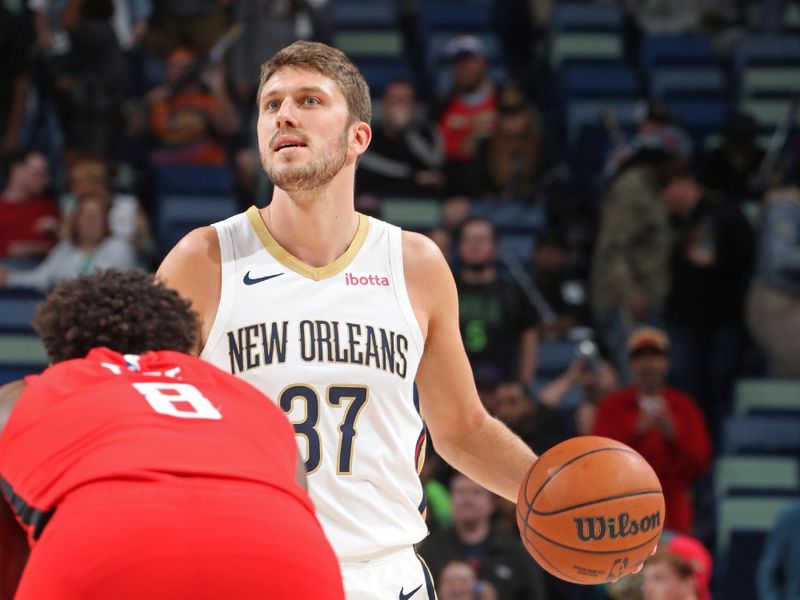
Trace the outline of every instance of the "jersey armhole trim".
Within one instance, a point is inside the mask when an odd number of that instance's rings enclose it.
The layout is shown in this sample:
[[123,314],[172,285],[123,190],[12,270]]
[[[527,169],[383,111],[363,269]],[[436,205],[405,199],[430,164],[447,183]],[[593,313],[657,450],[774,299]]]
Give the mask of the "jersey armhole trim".
[[389,244],[390,266],[395,283],[394,287],[396,298],[402,314],[410,331],[420,357],[422,357],[424,350],[424,337],[412,306],[407,290],[404,272],[402,240],[402,230],[396,226],[387,224],[389,236]]
[[226,227],[221,223],[216,223],[212,225],[217,232],[218,241],[220,248],[220,295],[219,304],[206,343],[199,354],[200,359],[210,360],[212,352],[220,341],[225,323],[227,323],[233,305],[236,288],[236,284],[233,280],[235,273],[235,259],[230,227]]

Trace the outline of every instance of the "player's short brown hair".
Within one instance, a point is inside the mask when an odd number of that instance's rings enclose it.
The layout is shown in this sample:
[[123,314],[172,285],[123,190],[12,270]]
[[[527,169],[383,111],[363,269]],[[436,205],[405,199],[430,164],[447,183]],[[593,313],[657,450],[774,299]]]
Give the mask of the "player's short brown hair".
[[199,334],[199,321],[188,300],[154,279],[153,275],[137,270],[121,271],[108,269],[60,282],[37,308],[33,321],[34,328],[41,337],[48,355],[53,363],[83,357],[93,348],[103,346],[124,354],[140,354],[147,351],[166,350],[189,352],[195,348]]
[[298,41],[280,50],[262,65],[257,97],[259,103],[263,87],[278,70],[284,67],[295,67],[313,70],[318,72],[334,81],[346,99],[351,123],[356,120],[371,123],[371,104],[368,84],[358,69],[342,51],[318,42]]

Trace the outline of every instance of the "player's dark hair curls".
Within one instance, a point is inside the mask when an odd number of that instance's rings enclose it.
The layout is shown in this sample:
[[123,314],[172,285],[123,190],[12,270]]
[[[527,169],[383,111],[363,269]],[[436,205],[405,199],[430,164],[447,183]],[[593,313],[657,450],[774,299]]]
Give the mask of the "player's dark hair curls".
[[61,282],[37,308],[32,324],[42,339],[52,363],[83,357],[93,348],[103,346],[124,354],[140,354],[147,351],[162,350],[190,352],[198,343],[199,321],[189,302],[173,290],[156,281],[152,275],[139,270],[98,270],[91,274]]

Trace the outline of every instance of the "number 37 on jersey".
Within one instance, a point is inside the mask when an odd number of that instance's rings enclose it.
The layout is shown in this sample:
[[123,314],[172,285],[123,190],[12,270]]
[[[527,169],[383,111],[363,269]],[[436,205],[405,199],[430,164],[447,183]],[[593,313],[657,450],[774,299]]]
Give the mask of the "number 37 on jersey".
[[[310,474],[317,470],[323,460],[336,460],[337,473],[341,475],[351,474],[354,455],[354,444],[358,435],[357,424],[360,413],[370,398],[367,386],[343,385],[328,385],[323,400],[313,387],[303,384],[293,384],[283,389],[278,398],[279,407],[291,418],[296,434],[304,440],[307,450],[305,462],[306,471]],[[334,410],[341,414],[337,416],[338,450],[334,458],[322,457],[322,446],[319,428],[321,410]],[[298,412],[302,418],[293,418]]]

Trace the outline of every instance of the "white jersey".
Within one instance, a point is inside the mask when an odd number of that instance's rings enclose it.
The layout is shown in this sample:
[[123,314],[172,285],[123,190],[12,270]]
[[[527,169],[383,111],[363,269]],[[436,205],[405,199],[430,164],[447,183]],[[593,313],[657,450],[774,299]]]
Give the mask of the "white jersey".
[[307,466],[309,490],[324,530],[340,559],[368,557],[399,546],[408,546],[422,540],[427,532],[422,513],[425,504],[418,471],[424,445],[424,427],[414,395],[414,380],[423,349],[423,338],[408,297],[403,271],[401,229],[361,214],[356,236],[345,254],[329,266],[314,269],[288,253],[272,237],[254,206],[247,211],[215,224],[221,246],[222,290],[217,314],[201,357],[253,384],[280,405],[294,425],[300,452]]

